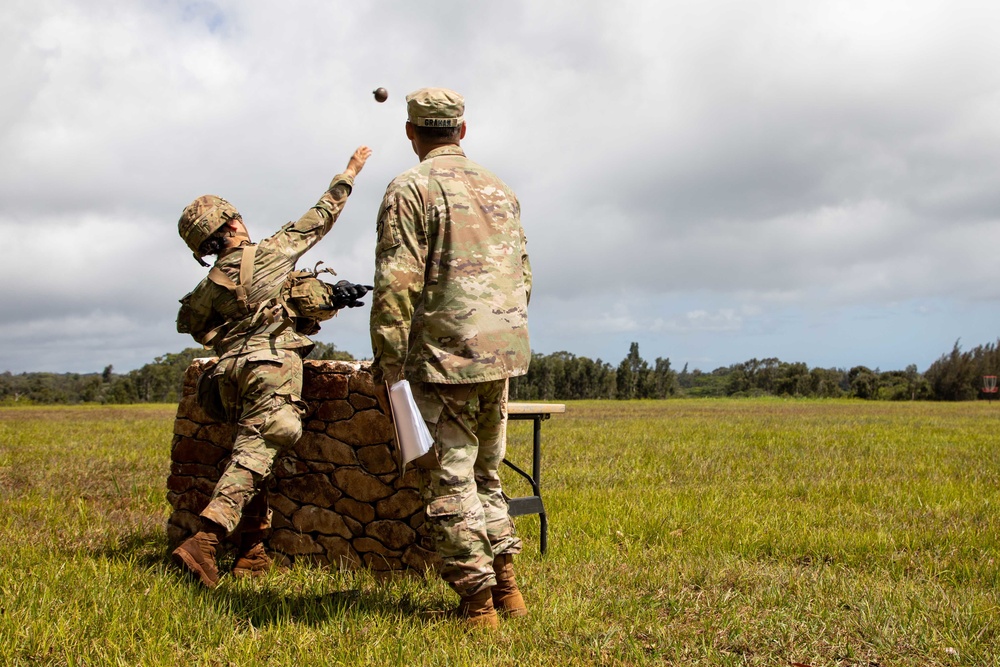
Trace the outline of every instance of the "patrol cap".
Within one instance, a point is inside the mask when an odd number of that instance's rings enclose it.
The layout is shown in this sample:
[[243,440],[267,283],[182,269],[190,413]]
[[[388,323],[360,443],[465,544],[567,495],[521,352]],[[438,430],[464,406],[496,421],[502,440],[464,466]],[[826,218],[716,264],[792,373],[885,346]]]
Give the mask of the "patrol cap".
[[465,108],[464,98],[456,92],[443,88],[423,88],[406,96],[408,118],[409,122],[418,127],[458,127],[465,121],[463,116]]

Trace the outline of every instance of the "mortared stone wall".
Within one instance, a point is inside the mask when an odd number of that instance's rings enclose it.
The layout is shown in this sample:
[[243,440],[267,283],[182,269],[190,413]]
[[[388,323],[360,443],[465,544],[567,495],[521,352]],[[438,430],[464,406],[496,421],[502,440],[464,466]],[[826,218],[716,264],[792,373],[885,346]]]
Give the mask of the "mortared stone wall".
[[[421,572],[441,565],[426,535],[416,473],[411,469],[401,476],[397,469],[392,425],[376,393],[367,362],[305,361],[303,397],[308,406],[300,442],[277,457],[269,490],[273,516],[268,548],[295,561],[303,559],[320,565],[350,569],[365,567],[378,571],[413,569]],[[171,549],[197,529],[199,512],[204,508],[229,457],[233,438],[233,426],[212,421],[198,406],[195,395],[197,381],[207,360],[195,360],[185,373],[183,393],[175,420],[167,498],[173,510],[166,526]]]

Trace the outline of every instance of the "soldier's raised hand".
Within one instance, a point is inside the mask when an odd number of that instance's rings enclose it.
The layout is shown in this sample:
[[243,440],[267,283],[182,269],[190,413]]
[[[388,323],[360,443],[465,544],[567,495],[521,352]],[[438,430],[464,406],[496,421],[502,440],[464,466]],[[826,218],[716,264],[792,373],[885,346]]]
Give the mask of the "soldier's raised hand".
[[370,148],[366,146],[359,146],[350,158],[344,173],[352,178],[356,177],[362,170],[368,158],[371,156],[372,152]]

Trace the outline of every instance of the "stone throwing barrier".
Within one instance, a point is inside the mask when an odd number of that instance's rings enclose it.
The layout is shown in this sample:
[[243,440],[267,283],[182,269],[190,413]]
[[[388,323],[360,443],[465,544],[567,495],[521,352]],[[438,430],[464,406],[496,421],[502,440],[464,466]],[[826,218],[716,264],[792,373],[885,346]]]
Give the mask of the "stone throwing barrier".
[[[308,406],[301,440],[277,457],[269,490],[273,516],[268,548],[295,561],[303,560],[324,566],[348,569],[366,567],[376,571],[411,570],[422,572],[440,565],[425,530],[417,477],[413,469],[400,476],[395,460],[392,424],[377,398],[368,362],[304,361],[303,397]],[[198,529],[198,514],[207,504],[216,483],[230,458],[234,427],[211,420],[196,403],[196,383],[207,362],[197,359],[186,371],[182,396],[175,420],[167,498],[173,509],[166,528],[171,550]]]

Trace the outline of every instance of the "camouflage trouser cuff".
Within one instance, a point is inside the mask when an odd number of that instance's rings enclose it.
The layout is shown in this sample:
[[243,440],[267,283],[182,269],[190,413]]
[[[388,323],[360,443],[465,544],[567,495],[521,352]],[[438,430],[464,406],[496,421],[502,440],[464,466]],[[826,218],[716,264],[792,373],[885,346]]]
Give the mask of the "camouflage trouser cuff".
[[200,516],[210,520],[222,527],[226,530],[227,535],[231,535],[237,523],[233,521],[233,517],[231,512],[221,511],[217,508],[213,506],[217,503],[212,502],[201,512]]
[[459,583],[449,583],[452,589],[461,597],[466,597],[474,595],[485,589],[493,588],[498,583],[494,574],[490,574],[475,582],[469,582],[465,579]]
[[519,555],[522,551],[522,540],[518,537],[514,536],[510,536],[491,546],[493,547],[494,558],[503,555]]

